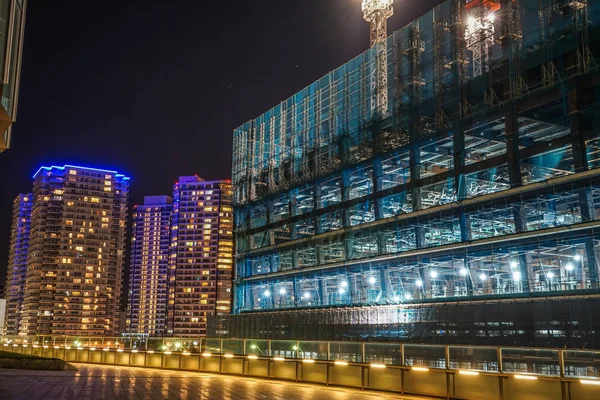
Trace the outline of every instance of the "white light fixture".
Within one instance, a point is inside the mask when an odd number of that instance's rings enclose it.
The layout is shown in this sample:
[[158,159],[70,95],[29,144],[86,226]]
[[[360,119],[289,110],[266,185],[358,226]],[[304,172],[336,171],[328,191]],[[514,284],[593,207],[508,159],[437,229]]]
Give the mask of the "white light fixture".
[[416,286],[418,287],[422,287],[423,286],[423,282],[421,280],[417,280],[416,282]]
[[474,26],[476,24],[476,20],[473,16],[469,16],[467,20],[468,24],[472,26]]
[[435,279],[436,277],[437,279],[438,275],[437,271],[431,271],[430,274],[431,278]]
[[485,273],[481,273],[479,276],[479,279],[482,281],[486,281],[487,279],[487,275]]
[[577,254],[574,256],[574,260],[577,261],[581,261],[582,257],[581,259],[581,255]]
[[514,281],[520,281],[521,279],[521,273],[518,271],[514,271],[516,272],[513,272],[512,276]]
[[460,369],[459,374],[463,375],[467,375],[474,376],[479,375],[479,372],[466,370],[461,370]]
[[268,298],[268,296],[269,298],[271,294],[269,290],[265,290],[267,291],[264,291],[263,295]]
[[276,361],[285,361],[285,358],[281,357],[274,357],[273,360]]
[[340,366],[347,366],[348,364],[348,362],[340,361],[335,361],[335,363],[333,364]]
[[339,294],[344,294],[346,292],[344,288],[341,288],[338,290]]
[[423,367],[412,367],[412,370],[415,371],[421,372],[425,372],[429,371],[429,368]]
[[583,379],[579,381],[581,382],[579,383],[586,385],[600,385],[600,380],[587,380]]
[[249,359],[254,360],[258,359],[258,356],[254,355],[250,355],[246,357]]
[[468,270],[465,268],[461,268],[459,271],[459,275],[462,276],[467,276],[468,274]]
[[183,354],[181,355],[185,356],[189,356],[192,354],[189,352],[185,351],[181,353]]
[[494,23],[495,21],[495,15],[496,14],[493,13],[489,14],[487,18],[489,22]]
[[310,299],[311,297],[310,293],[307,292],[303,294],[302,298],[306,299]]
[[385,369],[386,367],[386,365],[382,364],[370,364],[370,367],[374,368]]
[[305,363],[315,363],[315,360],[313,359],[303,359],[302,361]]
[[202,354],[204,357],[210,357],[213,355],[209,352],[206,352]]
[[281,288],[279,291],[280,296],[281,295],[285,295],[286,294],[286,290],[285,288]]
[[554,278],[555,276],[553,272],[548,272],[546,275],[547,278],[550,279]]
[[235,356],[232,354],[225,354],[224,357],[227,358],[232,358]]
[[342,281],[340,285],[344,288],[348,286],[348,283],[346,281]]
[[372,285],[374,285],[376,282],[376,278],[374,277],[370,277],[369,279],[369,283]]
[[574,266],[573,264],[569,263],[565,266],[566,271],[571,272],[573,271],[575,267]]
[[536,380],[539,379],[535,376],[527,375],[515,375],[513,376],[517,379],[526,380]]

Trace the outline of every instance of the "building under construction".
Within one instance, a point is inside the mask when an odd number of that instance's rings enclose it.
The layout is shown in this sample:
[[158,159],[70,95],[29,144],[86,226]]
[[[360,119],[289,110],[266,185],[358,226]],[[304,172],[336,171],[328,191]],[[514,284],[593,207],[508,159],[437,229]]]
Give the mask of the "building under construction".
[[234,131],[233,175],[235,200],[237,268],[234,315],[214,319],[207,334],[235,337],[352,340],[385,340],[600,347],[600,294],[599,283],[600,229],[600,1],[589,0],[449,0],[387,37],[385,20],[393,13],[392,0],[363,0],[365,19],[371,23],[371,49]]

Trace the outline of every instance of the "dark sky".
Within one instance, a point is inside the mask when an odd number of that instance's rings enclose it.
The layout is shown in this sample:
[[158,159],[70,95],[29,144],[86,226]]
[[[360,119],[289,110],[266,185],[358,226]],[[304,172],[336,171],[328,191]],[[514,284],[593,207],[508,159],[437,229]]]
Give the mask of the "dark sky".
[[[117,170],[131,176],[131,204],[142,203],[144,195],[169,194],[178,176],[196,174],[206,179],[230,178],[232,130],[248,120],[254,118],[368,48],[368,24],[361,19],[360,0],[84,0],[30,0],[28,6],[18,119],[14,125],[12,149],[0,154],[0,280],[4,280],[9,242],[12,201],[18,193],[31,191],[31,176],[41,165],[76,164]],[[439,0],[395,0],[395,15],[390,21],[390,31],[396,30],[433,7]]]

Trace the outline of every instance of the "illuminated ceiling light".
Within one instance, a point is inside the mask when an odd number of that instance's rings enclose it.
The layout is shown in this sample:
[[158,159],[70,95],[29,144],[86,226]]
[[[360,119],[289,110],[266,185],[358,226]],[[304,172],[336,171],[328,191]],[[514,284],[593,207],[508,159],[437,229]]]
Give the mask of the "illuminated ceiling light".
[[340,366],[347,366],[348,364],[348,362],[342,361],[335,361],[335,363],[333,364]]
[[225,354],[224,357],[227,358],[232,358],[235,356],[232,354]]
[[577,261],[581,261],[582,258],[581,257],[579,254],[577,254],[574,256],[574,260]]
[[131,353],[138,353],[138,350],[137,349],[133,349],[132,348]]
[[430,274],[431,278],[435,279],[436,277],[437,279],[438,275],[437,271],[431,271]]
[[468,270],[465,268],[461,268],[459,271],[459,275],[462,276],[467,276],[468,274]]
[[246,357],[249,359],[254,360],[258,359],[258,356],[254,355],[250,355]]
[[386,368],[386,365],[382,364],[370,364],[370,367],[375,368],[383,369]]
[[536,380],[539,379],[535,376],[527,375],[515,375],[513,376],[517,379],[526,380]]
[[315,363],[315,360],[313,359],[303,359],[302,361],[305,363]]
[[204,357],[211,357],[212,355],[211,353],[207,352],[206,352],[202,354]]
[[482,273],[479,275],[479,279],[482,281],[486,281],[488,277],[487,276],[485,273]]
[[569,263],[565,266],[566,271],[571,272],[573,271],[575,267],[574,266],[573,264]]
[[149,350],[148,349],[147,354],[154,354],[154,351],[153,350]]
[[281,357],[274,357],[273,360],[276,361],[285,361],[285,358]]
[[412,367],[412,370],[415,371],[421,372],[425,372],[429,371],[429,368],[423,367]]
[[600,380],[587,380],[584,379],[580,380],[581,385],[582,384],[589,385],[600,385]]
[[93,347],[88,350],[92,351],[96,351],[96,349],[97,348]]
[[423,282],[421,280],[417,280],[416,282],[416,286],[418,287],[422,287],[423,286]]
[[170,355],[173,353],[170,351],[164,351],[164,354],[166,355]]
[[189,352],[185,351],[181,353],[183,354],[181,355],[185,356],[189,356],[192,354]]
[[376,278],[374,277],[370,277],[369,279],[369,283],[372,285],[376,283]]
[[285,295],[286,294],[286,290],[285,288],[281,288],[279,291],[280,296],[281,295]]
[[479,372],[466,370],[461,370],[460,369],[459,374],[463,375],[467,375],[474,376],[479,375]]
[[520,281],[521,279],[521,273],[517,271],[513,272],[512,276],[514,281]]

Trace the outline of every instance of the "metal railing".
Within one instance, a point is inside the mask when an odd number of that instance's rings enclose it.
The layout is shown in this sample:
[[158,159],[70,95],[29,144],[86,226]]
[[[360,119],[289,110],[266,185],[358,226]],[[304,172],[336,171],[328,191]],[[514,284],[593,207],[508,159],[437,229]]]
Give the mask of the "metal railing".
[[395,391],[402,393],[431,395],[446,398],[489,398],[510,399],[513,392],[518,394],[523,387],[531,389],[538,381],[539,390],[548,391],[550,399],[569,400],[579,398],[579,393],[600,397],[600,351],[559,349],[479,346],[424,345],[392,343],[301,341],[249,339],[117,337],[106,338],[61,336],[13,337],[5,336],[1,341],[0,350],[62,359],[66,361],[204,372],[222,373],[271,379],[280,379]]

